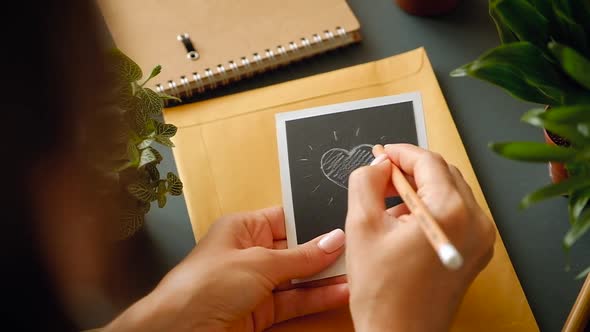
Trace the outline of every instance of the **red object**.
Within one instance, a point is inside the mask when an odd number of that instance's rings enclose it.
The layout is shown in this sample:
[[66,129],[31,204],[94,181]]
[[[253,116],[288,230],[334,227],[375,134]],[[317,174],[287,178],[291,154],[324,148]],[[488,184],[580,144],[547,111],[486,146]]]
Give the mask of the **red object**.
[[[553,183],[558,183],[568,178],[568,173],[566,169],[564,164],[559,162],[549,162],[549,172]],[[557,145],[549,135],[545,129],[544,132],[545,141],[549,144],[553,145]]]
[[460,0],[396,0],[398,6],[410,14],[414,15],[423,16],[432,16],[441,15],[447,13],[455,8],[458,4]]

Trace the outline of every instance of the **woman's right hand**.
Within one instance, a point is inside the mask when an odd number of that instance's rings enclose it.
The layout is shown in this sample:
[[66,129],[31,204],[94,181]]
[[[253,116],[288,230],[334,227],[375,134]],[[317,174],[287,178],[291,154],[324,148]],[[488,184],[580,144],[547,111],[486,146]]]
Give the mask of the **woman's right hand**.
[[[491,259],[496,232],[492,222],[477,204],[471,190],[456,167],[447,164],[441,156],[412,145],[397,144],[384,147],[388,158],[377,158],[375,165],[360,168],[351,174],[349,181],[349,198],[346,225],[346,257],[350,294],[350,307],[356,331],[447,331],[450,327],[461,300],[472,281]],[[463,256],[464,262],[460,269],[453,271],[444,267],[413,216],[403,203],[387,211],[384,202],[385,197],[397,195],[391,180],[392,172],[391,161],[401,169],[415,185],[418,194],[448,237]]]

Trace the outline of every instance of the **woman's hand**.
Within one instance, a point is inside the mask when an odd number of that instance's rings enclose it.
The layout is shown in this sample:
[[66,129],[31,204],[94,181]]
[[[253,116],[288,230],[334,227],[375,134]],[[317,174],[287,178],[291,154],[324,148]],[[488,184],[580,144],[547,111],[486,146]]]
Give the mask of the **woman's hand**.
[[[349,180],[349,209],[346,222],[347,244],[346,258],[349,284],[351,294],[350,305],[356,331],[447,331],[463,296],[471,282],[492,258],[495,238],[495,229],[491,221],[483,212],[476,202],[471,190],[456,167],[449,165],[438,155],[414,146],[402,144],[386,146],[385,150],[388,158],[376,158],[375,165],[364,167],[354,171]],[[448,237],[464,257],[464,264],[459,270],[453,271],[444,267],[405,203],[386,210],[383,198],[397,195],[391,183],[392,169],[390,161],[397,165],[415,185],[418,194]]]
[[236,214],[224,217],[217,221],[191,254],[168,274],[151,294],[130,308],[108,327],[113,330],[172,331],[261,331],[276,323],[295,317],[332,309],[345,305],[348,301],[348,288],[344,278],[325,280],[305,288],[290,288],[290,279],[308,277],[321,271],[334,262],[343,253],[345,240],[343,230],[336,230],[293,249],[287,249],[283,208],[271,208],[253,212]]

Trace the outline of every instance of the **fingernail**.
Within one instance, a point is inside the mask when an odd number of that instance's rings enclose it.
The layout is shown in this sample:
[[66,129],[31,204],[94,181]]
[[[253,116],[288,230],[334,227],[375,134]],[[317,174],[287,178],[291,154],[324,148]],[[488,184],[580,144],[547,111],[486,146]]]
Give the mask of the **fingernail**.
[[344,245],[345,241],[345,236],[344,232],[340,229],[335,229],[329,233],[324,236],[318,243],[318,247],[323,251],[328,254],[333,253]]
[[350,290],[349,289],[349,285],[347,283],[344,283],[334,286],[337,287],[337,290],[343,293],[348,294]]
[[393,146],[393,144],[388,144],[384,145],[384,148],[387,148]]
[[386,160],[389,157],[385,154],[382,154],[377,157],[371,162],[370,166],[373,166],[378,164]]

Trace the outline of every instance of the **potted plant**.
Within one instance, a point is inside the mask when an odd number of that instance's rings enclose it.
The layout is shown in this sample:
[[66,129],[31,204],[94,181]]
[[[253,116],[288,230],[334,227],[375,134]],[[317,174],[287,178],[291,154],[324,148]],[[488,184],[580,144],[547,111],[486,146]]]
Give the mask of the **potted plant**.
[[[176,174],[168,172],[165,177],[161,177],[158,167],[163,158],[156,148],[156,143],[168,147],[174,147],[171,138],[177,133],[177,127],[160,121],[161,114],[166,101],[172,99],[180,101],[178,98],[154,91],[145,85],[161,72],[161,66],[156,66],[144,80],[141,68],[131,59],[118,49],[113,49],[108,56],[109,70],[115,86],[107,101],[104,113],[108,123],[114,124],[108,132],[113,133],[108,139],[108,155],[100,159],[105,162],[98,167],[113,181],[105,186],[105,199],[116,199],[116,204],[120,206],[121,213],[118,224],[114,228],[114,237],[121,239],[129,237],[142,227],[146,214],[150,211],[151,203],[157,201],[158,207],[163,208],[166,204],[168,195],[178,196],[182,194],[183,184]],[[104,126],[96,125],[97,129]]]
[[[585,209],[590,197],[590,1],[550,0],[490,0],[489,12],[495,23],[501,40],[501,45],[487,52],[474,61],[453,71],[451,76],[471,76],[502,87],[514,97],[541,105],[537,108],[530,110],[521,117],[524,122],[544,129],[545,142],[508,142],[491,144],[492,150],[507,158],[528,162],[548,162],[552,171],[552,183],[529,194],[522,200],[521,207],[525,208],[536,202],[555,197],[566,196],[569,201],[569,212],[570,228],[563,238],[564,249],[569,250],[590,228],[590,210]],[[586,275],[590,269],[580,272],[579,277]]]
[[408,13],[412,15],[425,16],[433,16],[442,15],[447,13],[451,11],[459,4],[459,0],[439,0],[435,1],[429,0],[395,0],[399,7]]

